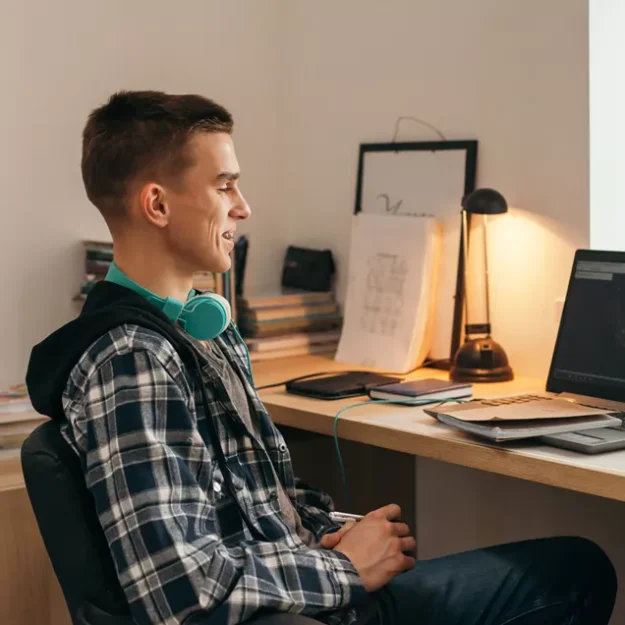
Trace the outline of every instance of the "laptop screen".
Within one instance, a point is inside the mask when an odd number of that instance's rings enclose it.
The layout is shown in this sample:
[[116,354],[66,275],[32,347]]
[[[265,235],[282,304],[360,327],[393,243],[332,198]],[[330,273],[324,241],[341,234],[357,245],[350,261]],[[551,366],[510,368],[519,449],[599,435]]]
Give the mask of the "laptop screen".
[[621,401],[625,401],[625,252],[608,252],[581,250],[576,253],[547,384],[547,391],[568,392]]

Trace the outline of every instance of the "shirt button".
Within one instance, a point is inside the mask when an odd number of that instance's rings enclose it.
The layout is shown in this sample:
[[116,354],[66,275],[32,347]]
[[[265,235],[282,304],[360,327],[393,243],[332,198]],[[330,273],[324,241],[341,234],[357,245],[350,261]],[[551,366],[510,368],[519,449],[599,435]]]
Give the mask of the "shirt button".
[[286,453],[287,449],[287,445],[285,443],[281,443],[278,448],[281,453]]
[[270,494],[270,498],[273,502],[274,501],[278,498],[278,493],[275,491],[271,491]]
[[214,482],[213,488],[215,493],[221,493],[222,489],[222,486],[220,482]]

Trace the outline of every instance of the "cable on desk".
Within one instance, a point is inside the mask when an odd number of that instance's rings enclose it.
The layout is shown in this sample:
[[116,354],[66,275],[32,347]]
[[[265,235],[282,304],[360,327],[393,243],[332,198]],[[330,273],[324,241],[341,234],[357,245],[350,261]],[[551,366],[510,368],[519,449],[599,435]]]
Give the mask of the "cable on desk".
[[348,410],[363,406],[369,406],[383,404],[392,404],[406,406],[422,406],[436,404],[455,402],[460,403],[461,400],[455,399],[442,401],[439,399],[415,399],[411,400],[391,399],[386,400],[378,399],[372,399],[367,401],[363,401],[351,404],[339,409],[334,418],[333,425],[333,434],[335,449],[341,475],[346,511],[351,511],[348,485],[346,473],[340,447],[338,433],[338,423],[342,414]]

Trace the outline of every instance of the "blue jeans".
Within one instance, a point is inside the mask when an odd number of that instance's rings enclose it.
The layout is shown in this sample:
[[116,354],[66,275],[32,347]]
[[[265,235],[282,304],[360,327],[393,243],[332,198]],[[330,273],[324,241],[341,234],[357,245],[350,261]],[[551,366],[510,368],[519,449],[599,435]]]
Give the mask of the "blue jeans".
[[397,577],[378,593],[381,604],[380,612],[376,618],[378,625],[607,625],[613,609],[617,584],[614,568],[604,552],[592,542],[578,538],[550,538],[499,546],[417,563],[413,569]]

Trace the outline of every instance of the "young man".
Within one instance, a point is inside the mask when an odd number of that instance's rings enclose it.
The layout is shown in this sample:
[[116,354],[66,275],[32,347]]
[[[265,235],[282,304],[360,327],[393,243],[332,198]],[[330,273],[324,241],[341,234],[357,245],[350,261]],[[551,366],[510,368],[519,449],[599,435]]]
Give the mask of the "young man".
[[251,214],[239,188],[239,167],[231,138],[232,118],[224,108],[200,96],[125,91],[91,114],[84,131],[82,169],[87,194],[106,220],[114,241],[115,267],[108,280],[94,286],[79,317],[33,348],[27,381],[34,405],[41,412],[62,421],[65,436],[82,461],[85,477],[135,621],[140,625],[187,623],[239,623],[252,617],[275,612],[301,613],[329,623],[449,625],[608,625],[617,586],[613,569],[603,551],[582,539],[553,539],[508,545],[417,564],[410,555],[416,545],[394,504],[368,514],[362,521],[341,528],[330,519],[331,499],[295,480],[287,447],[255,392],[244,345],[232,324],[211,333],[192,331],[192,274],[199,270],[222,272],[228,270],[237,223]]

